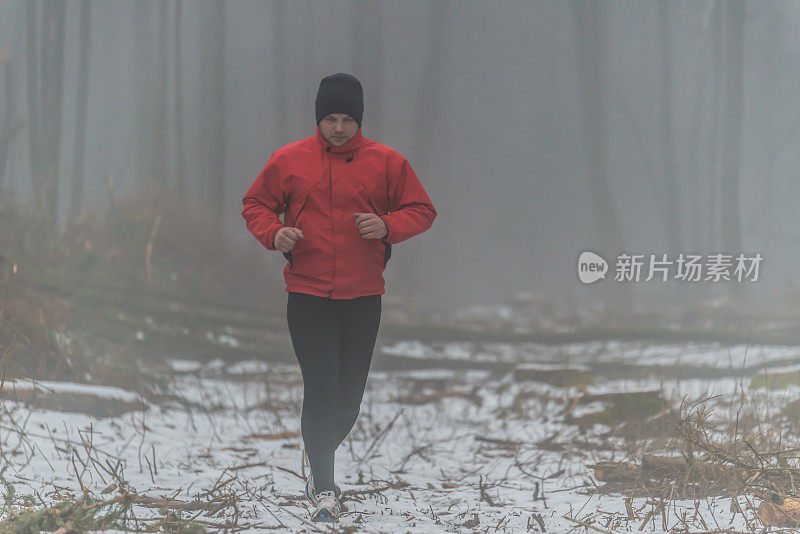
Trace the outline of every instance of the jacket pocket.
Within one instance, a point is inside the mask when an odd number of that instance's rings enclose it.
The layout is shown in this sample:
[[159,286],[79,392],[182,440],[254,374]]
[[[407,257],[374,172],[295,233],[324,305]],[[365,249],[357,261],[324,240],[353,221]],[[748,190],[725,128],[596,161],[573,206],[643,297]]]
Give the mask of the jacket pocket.
[[[388,209],[384,207],[379,207],[381,202],[376,200],[376,197],[372,194],[370,189],[362,182],[360,180],[356,182],[358,187],[362,192],[363,196],[364,196],[371,207],[376,214],[381,215],[388,213]],[[388,207],[388,195],[386,198],[386,204]]]
[[[386,214],[386,210],[379,209],[376,205],[371,196],[368,189],[363,183],[359,181],[358,183],[360,187],[363,191],[366,198],[370,206],[374,213],[380,216]],[[392,245],[381,239],[381,242],[384,246],[384,252],[383,265],[386,266],[391,256],[392,252]]]
[[[368,202],[372,209],[375,214],[381,216],[386,214],[386,210],[381,209],[377,207],[370,194],[368,189],[363,183],[359,182],[359,183],[365,194]],[[392,245],[382,239],[381,241],[384,246],[384,254],[383,265],[386,266],[391,256],[392,252]]]
[[[294,220],[290,222],[292,227],[299,228],[298,224],[300,219],[300,216],[306,204],[312,190],[317,186],[319,182],[316,182],[307,189],[302,195],[302,199],[298,208],[297,212],[294,216]],[[293,260],[292,251],[287,252],[282,254],[289,262],[291,267],[293,264]],[[295,247],[298,246],[296,242]]]

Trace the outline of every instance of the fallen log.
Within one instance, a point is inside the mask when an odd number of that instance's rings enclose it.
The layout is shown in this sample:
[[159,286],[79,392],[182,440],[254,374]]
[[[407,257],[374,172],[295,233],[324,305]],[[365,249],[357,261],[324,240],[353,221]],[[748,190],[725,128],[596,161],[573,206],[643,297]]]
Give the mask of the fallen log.
[[640,479],[642,475],[641,467],[633,463],[621,462],[600,462],[586,467],[594,470],[594,478],[599,481],[604,482],[635,481]]
[[697,460],[688,461],[682,457],[674,457],[651,455],[644,455],[640,464],[628,462],[602,462],[586,466],[594,470],[595,479],[604,482],[612,482],[646,480],[670,479],[700,482],[740,481],[748,480],[753,473],[745,469],[731,466],[719,465],[712,462]]
[[800,499],[794,498],[786,498],[780,505],[766,500],[761,502],[757,510],[757,516],[766,527],[792,528],[800,527]]

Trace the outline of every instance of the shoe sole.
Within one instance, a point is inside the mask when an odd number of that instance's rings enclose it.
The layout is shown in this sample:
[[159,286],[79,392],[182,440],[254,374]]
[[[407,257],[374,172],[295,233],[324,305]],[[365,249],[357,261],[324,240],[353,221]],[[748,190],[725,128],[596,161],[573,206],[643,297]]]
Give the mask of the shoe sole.
[[331,512],[326,509],[322,509],[314,515],[311,519],[315,522],[338,522],[338,517],[333,515]]
[[307,498],[312,504],[316,505],[318,501],[317,500],[314,495],[310,492],[309,485],[309,479],[306,480],[305,489],[305,494]]

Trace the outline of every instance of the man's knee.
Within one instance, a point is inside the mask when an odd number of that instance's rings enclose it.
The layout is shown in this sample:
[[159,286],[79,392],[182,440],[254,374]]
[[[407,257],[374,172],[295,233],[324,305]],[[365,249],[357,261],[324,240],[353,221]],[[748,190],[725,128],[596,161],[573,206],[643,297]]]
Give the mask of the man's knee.
[[306,397],[325,402],[331,406],[335,406],[337,399],[337,387],[335,381],[331,380],[329,376],[320,375],[316,375],[312,377],[304,378],[304,389]]
[[347,435],[354,425],[358,418],[360,411],[360,406],[356,406],[355,408],[348,408],[346,409],[340,408],[338,412],[337,423],[337,429],[342,438]]

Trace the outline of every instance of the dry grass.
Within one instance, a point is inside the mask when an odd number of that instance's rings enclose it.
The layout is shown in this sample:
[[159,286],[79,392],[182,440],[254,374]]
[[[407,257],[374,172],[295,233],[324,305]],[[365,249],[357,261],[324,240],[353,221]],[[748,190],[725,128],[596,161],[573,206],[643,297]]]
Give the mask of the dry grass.
[[[259,308],[283,296],[278,283],[253,288],[253,281],[264,279],[264,266],[258,249],[246,250],[235,248],[200,210],[191,205],[184,207],[156,189],[140,191],[114,201],[104,213],[90,206],[74,224],[60,233],[44,228],[34,208],[0,195],[0,353],[14,345],[13,356],[8,359],[8,376],[76,380],[83,381],[91,370],[92,382],[123,385],[140,390],[143,384],[132,376],[139,370],[122,363],[131,360],[131,327],[117,318],[131,310],[145,315],[168,309],[168,302],[176,301],[188,309],[212,303],[220,311]],[[71,336],[62,335],[69,329],[75,330]],[[99,337],[95,328],[108,335]],[[84,330],[92,335],[79,336]]]

